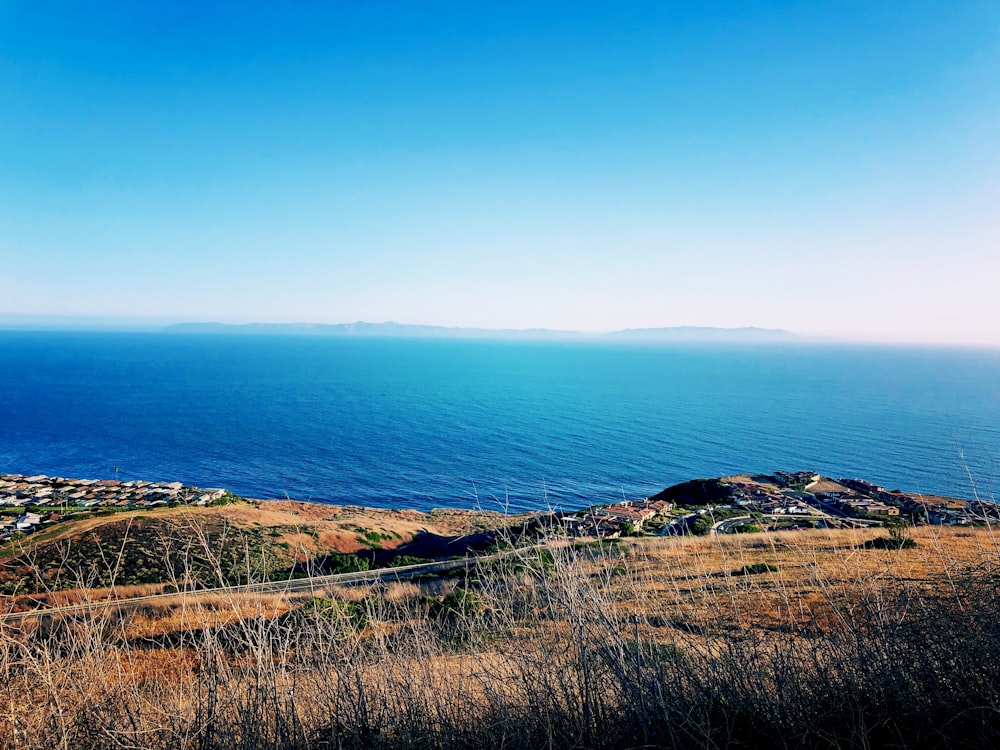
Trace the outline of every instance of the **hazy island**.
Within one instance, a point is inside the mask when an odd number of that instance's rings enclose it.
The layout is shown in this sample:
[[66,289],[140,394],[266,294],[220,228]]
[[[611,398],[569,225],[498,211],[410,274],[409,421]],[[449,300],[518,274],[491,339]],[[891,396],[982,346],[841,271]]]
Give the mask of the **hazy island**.
[[178,334],[278,335],[372,338],[451,339],[606,342],[657,343],[765,343],[802,341],[801,337],[786,330],[751,327],[727,328],[700,326],[685,326],[627,329],[605,333],[597,333],[539,328],[525,329],[495,329],[408,324],[392,322],[374,323],[360,321],[352,323],[331,324],[309,323],[251,323],[247,324],[199,323],[182,323],[165,327],[164,332]]

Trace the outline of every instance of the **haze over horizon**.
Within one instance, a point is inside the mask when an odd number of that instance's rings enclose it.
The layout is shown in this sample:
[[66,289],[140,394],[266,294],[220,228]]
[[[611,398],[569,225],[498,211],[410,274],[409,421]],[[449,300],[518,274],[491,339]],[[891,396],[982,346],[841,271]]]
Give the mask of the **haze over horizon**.
[[0,275],[0,326],[4,320],[294,322],[338,323],[362,320],[495,329],[544,328],[589,331],[686,326],[773,328],[856,340],[1000,346],[1000,312],[995,289],[1000,262],[1000,6],[992,2],[917,2],[909,3],[692,2],[670,3],[539,3],[480,8],[457,3],[308,4],[284,9],[261,3],[212,2],[195,6],[9,2],[0,6]]
[[541,340],[617,343],[665,343],[828,344],[832,345],[873,344],[999,349],[997,345],[990,343],[869,338],[804,333],[783,328],[767,328],[755,326],[710,326],[688,325],[596,330],[556,329],[540,327],[520,328],[466,327],[391,321],[342,321],[338,322],[296,321],[280,322],[258,321],[218,321],[138,318],[0,314],[0,332],[184,333],[189,334],[217,333],[287,335],[303,334],[422,338]]

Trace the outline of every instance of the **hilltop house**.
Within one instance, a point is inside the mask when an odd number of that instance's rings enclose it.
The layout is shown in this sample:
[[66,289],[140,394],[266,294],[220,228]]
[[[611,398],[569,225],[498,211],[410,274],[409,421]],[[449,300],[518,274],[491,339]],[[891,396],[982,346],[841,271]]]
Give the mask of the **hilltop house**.
[[37,526],[41,524],[42,521],[41,516],[35,513],[26,512],[20,516],[17,520],[15,527],[18,531],[23,531],[27,532],[34,531]]

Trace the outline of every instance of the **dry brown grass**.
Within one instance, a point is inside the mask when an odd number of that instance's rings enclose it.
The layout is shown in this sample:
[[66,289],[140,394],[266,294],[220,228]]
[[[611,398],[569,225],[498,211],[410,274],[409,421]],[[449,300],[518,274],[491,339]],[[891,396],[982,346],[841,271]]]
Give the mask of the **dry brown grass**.
[[[888,551],[863,548],[876,531],[817,531],[702,538],[624,540],[603,546],[555,544],[521,562],[492,562],[460,578],[326,590],[318,600],[277,596],[184,594],[158,609],[4,628],[0,648],[0,748],[282,748],[639,747],[982,747],[1000,738],[1000,689],[993,666],[1000,658],[1000,555],[991,529],[915,529],[916,549]],[[755,562],[773,565],[778,570],[755,575],[736,574]]]
[[[54,527],[39,538],[46,544],[78,538],[101,527],[140,519],[162,525],[166,533],[176,533],[176,529],[188,527],[228,526],[239,529],[278,529],[281,533],[274,539],[290,544],[293,548],[315,553],[352,553],[367,547],[358,541],[358,528],[380,532],[386,536],[378,545],[389,550],[424,533],[445,537],[461,536],[479,530],[498,527],[505,522],[516,521],[491,512],[451,510],[435,510],[428,513],[412,510],[395,510],[274,500],[235,504],[219,507],[199,507],[189,506],[128,511],[108,516],[69,521]],[[32,547],[33,540],[30,536],[23,544],[0,547],[0,560],[20,554]]]
[[306,593],[290,594],[229,593],[223,594],[202,594],[195,596],[189,593],[182,593],[164,600],[159,600],[128,612],[124,617],[124,631],[129,638],[152,638],[201,629],[219,627],[247,620],[260,619],[272,619],[288,612],[312,598],[313,594]]
[[831,479],[825,478],[821,479],[808,485],[808,490],[813,493],[838,493],[848,491],[848,488]]
[[490,534],[472,534],[495,523],[520,524],[526,517],[499,518],[495,514],[457,511],[399,511],[277,501],[212,508],[183,507],[130,512],[101,518],[66,522],[58,527],[0,547],[0,592],[22,597],[6,604],[18,610],[70,601],[76,594],[56,595],[69,589],[88,588],[92,599],[108,595],[97,591],[97,587],[114,588],[117,596],[129,596],[134,588],[125,585],[159,581],[177,584],[187,572],[195,572],[198,585],[213,586],[243,583],[262,575],[276,580],[305,571],[337,570],[352,565],[337,556],[354,553],[383,565],[396,553],[422,557],[462,554],[469,546],[488,544]]

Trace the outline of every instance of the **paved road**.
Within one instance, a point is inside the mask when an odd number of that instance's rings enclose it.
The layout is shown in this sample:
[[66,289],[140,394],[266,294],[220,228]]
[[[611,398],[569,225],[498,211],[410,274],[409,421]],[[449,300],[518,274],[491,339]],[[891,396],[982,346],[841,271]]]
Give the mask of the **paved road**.
[[108,600],[32,610],[21,612],[0,614],[0,622],[10,622],[39,617],[83,613],[90,611],[114,608],[124,610],[154,603],[180,600],[191,601],[207,595],[258,593],[270,594],[311,592],[320,590],[327,586],[376,581],[388,582],[407,579],[427,574],[444,572],[467,568],[476,563],[520,555],[534,547],[528,547],[484,557],[468,557],[463,559],[346,573],[236,586]]
[[711,527],[710,534],[714,535],[719,534],[725,534],[730,533],[730,529],[735,526],[752,522],[753,518],[750,514],[730,518],[717,522]]
[[817,520],[822,520],[828,517],[824,515],[822,516],[815,514],[762,514],[756,517],[749,515],[743,515],[726,519],[715,524],[711,530],[711,534],[729,534],[734,526],[754,522],[757,520],[762,520],[771,522],[782,521]]

